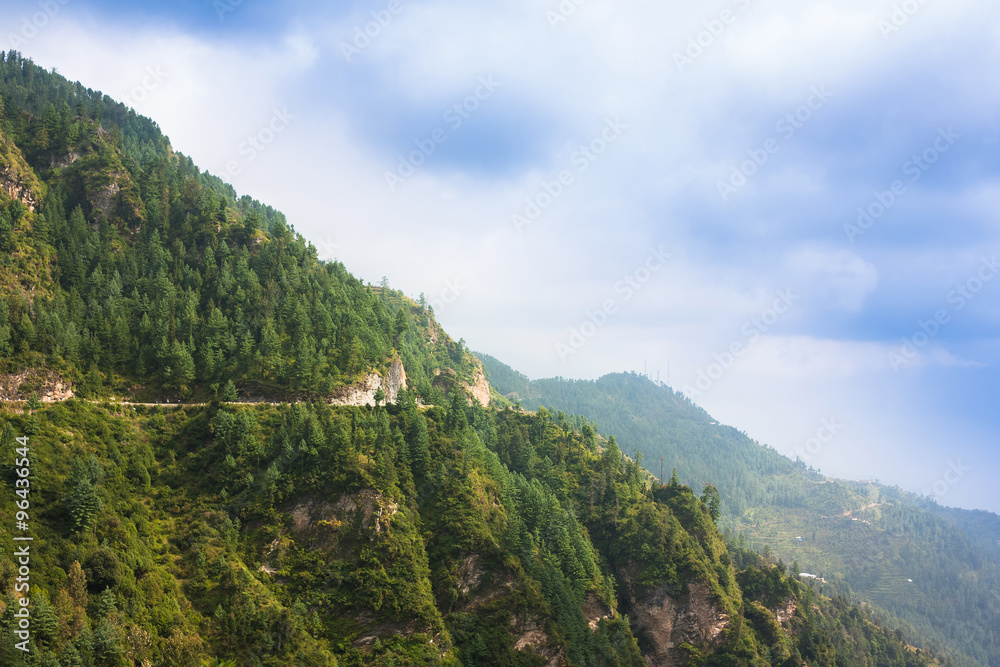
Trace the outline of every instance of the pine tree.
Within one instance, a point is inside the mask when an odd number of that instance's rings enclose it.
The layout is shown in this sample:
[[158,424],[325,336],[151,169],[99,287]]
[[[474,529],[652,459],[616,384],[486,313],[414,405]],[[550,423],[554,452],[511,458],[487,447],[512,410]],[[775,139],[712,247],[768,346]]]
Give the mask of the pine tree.
[[703,489],[703,493],[701,499],[708,509],[713,522],[717,522],[721,512],[721,495],[714,485],[706,483]]
[[94,455],[90,454],[86,459],[76,459],[68,485],[70,490],[63,499],[72,519],[72,524],[75,530],[81,530],[88,527],[102,508],[102,502],[97,492],[97,486],[103,478],[103,470]]
[[230,378],[227,382],[222,391],[221,400],[227,402],[235,402],[238,398],[238,392],[236,386]]
[[75,603],[80,606],[86,608],[88,601],[87,585],[86,576],[79,562],[74,560],[67,574],[67,589],[69,594]]

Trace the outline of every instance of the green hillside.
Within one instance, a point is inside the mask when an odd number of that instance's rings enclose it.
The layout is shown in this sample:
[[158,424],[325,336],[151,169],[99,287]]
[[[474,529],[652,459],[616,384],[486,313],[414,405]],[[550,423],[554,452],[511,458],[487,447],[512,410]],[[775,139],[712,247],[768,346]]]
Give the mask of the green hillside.
[[[566,423],[541,410],[536,416],[469,406],[463,399],[423,412],[406,392],[398,407],[360,408],[314,404],[157,408],[99,405],[75,399],[25,413],[3,412],[2,447],[12,452],[18,434],[29,434],[34,545],[42,545],[30,564],[35,653],[26,661],[9,642],[0,643],[0,664],[143,664],[190,665],[215,654],[245,665],[543,665],[644,665],[643,654],[654,664],[909,665],[933,664],[843,600],[827,600],[751,552],[727,550],[706,504],[677,482],[649,487],[641,467],[622,456],[613,441],[600,446],[592,434],[570,432]],[[0,538],[10,544],[17,474],[7,467],[0,496]],[[14,630],[16,600],[7,592],[0,622],[7,637]],[[7,555],[0,566],[0,587],[13,592],[17,570]]]
[[478,360],[443,332],[428,309],[383,285],[366,287],[338,263],[323,262],[277,211],[242,196],[174,150],[155,124],[108,98],[8,52],[0,58],[0,259],[0,445],[7,463],[0,468],[0,540],[22,550],[3,549],[0,576],[0,664],[37,666],[346,665],[658,666],[663,665],[935,665],[949,662],[911,646],[923,640],[887,629],[843,597],[824,597],[813,580],[799,581],[781,561],[757,554],[718,531],[720,496],[711,486],[696,493],[677,479],[657,481],[585,419],[488,406]]
[[988,513],[943,508],[900,490],[875,484],[829,479],[759,443],[732,427],[721,425],[684,396],[636,374],[612,374],[591,382],[554,379],[531,381],[487,354],[479,354],[500,394],[516,394],[523,406],[531,410],[543,405],[597,421],[603,433],[613,433],[644,456],[647,468],[659,477],[662,457],[664,471],[676,468],[682,480],[696,488],[710,482],[721,492],[724,530],[745,535],[753,546],[828,580],[828,588],[877,606],[886,621],[932,639],[932,645],[963,653],[966,664],[1000,665],[1000,549],[996,548],[998,516]]
[[0,190],[0,238],[4,300],[0,310],[0,352],[9,373],[38,366],[52,369],[74,385],[81,397],[127,392],[142,400],[233,398],[237,395],[278,399],[329,395],[374,373],[384,374],[394,358],[402,359],[411,385],[433,402],[435,369],[452,368],[458,378],[471,383],[476,360],[434,324],[428,311],[396,291],[369,288],[349,274],[341,263],[319,262],[315,248],[293,231],[280,213],[245,196],[237,198],[233,189],[174,151],[154,123],[106,97],[8,54],[0,66],[3,113],[0,138],[8,164],[0,180],[26,183],[20,190]]

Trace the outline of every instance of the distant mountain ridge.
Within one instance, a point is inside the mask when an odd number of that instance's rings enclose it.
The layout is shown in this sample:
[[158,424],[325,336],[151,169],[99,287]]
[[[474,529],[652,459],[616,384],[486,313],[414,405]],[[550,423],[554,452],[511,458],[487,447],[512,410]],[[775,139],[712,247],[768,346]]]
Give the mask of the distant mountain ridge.
[[756,547],[828,579],[836,591],[855,594],[884,610],[889,621],[935,639],[937,645],[960,651],[980,665],[1000,666],[1000,516],[987,512],[947,508],[898,489],[865,482],[851,482],[827,478],[757,442],[735,428],[718,424],[708,413],[681,394],[635,373],[610,374],[593,381],[554,379],[531,380],[488,354],[477,353],[488,371],[491,383],[500,394],[517,398],[525,409],[547,408],[581,416],[597,423],[603,435],[614,435],[644,457],[645,467],[658,477],[661,466],[667,475],[675,468],[683,482],[697,489],[708,482],[718,488],[722,499],[722,526],[734,535],[744,534]]

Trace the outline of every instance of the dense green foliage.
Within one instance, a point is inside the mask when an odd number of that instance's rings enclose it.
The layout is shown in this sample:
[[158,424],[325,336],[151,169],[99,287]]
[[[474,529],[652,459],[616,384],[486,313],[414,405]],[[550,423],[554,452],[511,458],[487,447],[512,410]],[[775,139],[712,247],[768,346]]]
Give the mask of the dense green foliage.
[[[613,440],[602,447],[589,435],[573,432],[560,415],[498,412],[456,400],[447,408],[420,409],[406,391],[398,405],[376,408],[331,408],[324,403],[127,409],[72,400],[29,413],[3,415],[3,448],[10,451],[15,434],[32,431],[34,535],[45,547],[31,563],[37,650],[26,664],[46,664],[47,656],[81,665],[192,664],[215,654],[248,665],[539,664],[555,656],[571,665],[644,665],[639,646],[623,612],[637,614],[649,591],[667,586],[680,603],[702,585],[708,603],[728,620],[718,640],[691,643],[685,650],[693,664],[837,664],[837,654],[879,665],[928,664],[906,645],[842,602],[832,604],[758,556],[737,550],[738,570],[704,503],[678,482],[651,486],[638,463],[622,456]],[[7,467],[0,492],[0,539],[9,542],[14,475]],[[11,591],[16,569],[6,556],[0,569],[1,589]],[[793,600],[801,612],[781,625],[774,614]],[[2,664],[23,664],[9,644],[0,644]],[[10,629],[13,598],[6,595],[0,624]],[[79,519],[80,495],[93,497],[85,520]]]
[[680,477],[696,488],[712,483],[721,494],[721,527],[734,534],[745,533],[751,544],[829,580],[827,588],[876,606],[881,617],[892,625],[932,640],[929,645],[945,648],[964,664],[1000,665],[1000,548],[1000,519],[990,513],[948,509],[906,493],[874,483],[855,483],[825,478],[800,461],[792,461],[733,428],[721,425],[682,395],[636,374],[612,374],[595,381],[543,380],[531,381],[488,355],[480,354],[493,384],[502,394],[516,393],[523,406],[530,409],[543,405],[595,419],[606,433],[615,433],[644,455],[652,471],[677,469]]
[[[470,380],[474,361],[463,346],[438,333],[427,309],[386,288],[375,290],[354,279],[340,263],[319,262],[315,248],[293,232],[279,213],[247,197],[237,199],[231,187],[197,169],[189,159],[174,153],[155,125],[106,99],[9,53],[0,65],[0,140],[21,172],[38,173],[45,186],[34,187],[38,210],[32,214],[20,200],[7,201],[0,223],[3,243],[13,251],[3,257],[6,298],[0,308],[0,350],[10,370],[43,365],[60,371],[78,384],[82,395],[100,395],[109,385],[118,391],[135,384],[145,385],[147,396],[216,397],[228,385],[254,396],[326,396],[401,357],[414,385],[429,400],[444,397],[431,386],[434,368],[452,367],[461,379]],[[39,258],[33,271],[25,258]]]

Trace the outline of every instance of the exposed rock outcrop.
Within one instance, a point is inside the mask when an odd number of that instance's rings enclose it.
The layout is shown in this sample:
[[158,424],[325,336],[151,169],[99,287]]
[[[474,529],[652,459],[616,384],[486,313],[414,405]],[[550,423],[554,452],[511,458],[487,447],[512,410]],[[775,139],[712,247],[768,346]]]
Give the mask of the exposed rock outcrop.
[[334,501],[321,501],[317,499],[304,499],[286,509],[292,521],[292,530],[300,534],[313,530],[324,532],[335,532],[344,526],[369,534],[371,540],[390,526],[392,517],[398,512],[398,506],[394,503],[390,502],[374,490],[368,489],[357,492],[345,494]]
[[57,158],[53,156],[50,161],[51,168],[66,168],[78,160],[81,156],[80,154],[74,151],[67,154],[67,155]]
[[472,554],[465,557],[457,566],[455,586],[459,595],[456,605],[455,610],[462,612],[473,612],[512,592],[516,586],[516,580],[509,573],[491,569],[484,564],[482,557],[478,554]]
[[783,607],[778,607],[774,612],[779,623],[783,624],[789,621],[794,616],[797,609],[797,603],[794,597],[791,597]]
[[0,400],[11,401],[21,401],[28,400],[32,393],[36,393],[42,402],[54,402],[66,400],[75,397],[71,384],[54,372],[43,372],[32,370],[28,370],[15,374],[0,374]]
[[485,574],[485,569],[482,567],[480,555],[474,554],[467,557],[460,565],[458,569],[457,584],[457,588],[462,595],[469,595],[470,591],[475,591],[480,585]]
[[591,631],[596,631],[601,620],[612,617],[614,612],[601,602],[593,592],[589,592],[586,596],[582,605],[582,610],[587,621]]
[[544,630],[540,622],[534,618],[522,619],[516,616],[511,619],[513,632],[516,638],[512,647],[518,651],[532,652],[546,660],[545,667],[556,667],[563,663],[563,651]]
[[116,196],[122,191],[117,179],[122,178],[122,175],[116,173],[111,176],[116,179],[93,194],[92,199],[92,203],[94,207],[102,212],[106,218],[110,218],[114,209]]
[[6,171],[0,171],[0,189],[8,196],[13,199],[21,201],[28,209],[29,211],[34,212],[38,203],[36,196],[28,184]]
[[33,172],[24,159],[19,149],[10,141],[0,133],[0,192],[15,200],[19,201],[27,207],[29,211],[34,212],[39,203],[40,195],[40,186]]
[[707,585],[701,582],[689,584],[688,594],[684,598],[676,599],[670,595],[670,587],[662,585],[653,589],[634,590],[628,581],[629,577],[623,576],[628,591],[626,612],[631,620],[633,631],[648,665],[652,667],[672,667],[684,664],[685,656],[679,645],[686,644],[702,647],[713,647],[718,645],[723,631],[728,627],[730,620],[726,614],[712,603]]
[[369,374],[361,383],[340,388],[328,402],[332,405],[345,406],[352,406],[375,405],[375,394],[381,389],[385,395],[385,403],[391,403],[396,401],[400,390],[406,389],[406,374],[402,363],[397,357],[388,369],[384,378],[376,373]]
[[480,402],[484,407],[488,407],[490,403],[490,387],[486,379],[481,362],[478,367],[473,376],[473,383],[467,388],[472,397]]
[[454,368],[434,368],[434,384],[446,393],[450,393],[455,386],[461,387],[467,394],[467,401],[469,405],[473,404],[474,400],[478,400],[481,405],[488,407],[491,401],[490,386],[485,376],[482,363],[480,361],[474,371],[471,383],[467,383],[460,379]]

